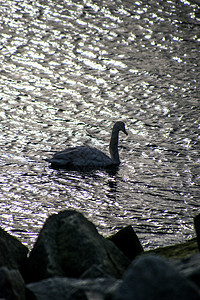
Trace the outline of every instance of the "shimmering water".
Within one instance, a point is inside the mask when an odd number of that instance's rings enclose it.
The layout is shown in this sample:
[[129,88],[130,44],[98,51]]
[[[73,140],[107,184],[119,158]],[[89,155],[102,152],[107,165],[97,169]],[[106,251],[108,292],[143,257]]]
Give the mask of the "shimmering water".
[[[0,137],[1,143],[0,168],[0,225],[31,247],[46,218],[51,214],[67,208],[78,210],[95,223],[100,233],[106,236],[112,234],[125,225],[132,224],[145,249],[161,245],[167,245],[185,240],[194,235],[193,218],[200,210],[200,139],[199,86],[200,68],[200,10],[198,6],[185,1],[130,1],[126,0],[104,1],[85,0],[81,1],[56,0],[50,1],[6,0],[1,4],[0,25],[0,112],[1,128]],[[107,152],[112,125],[117,120],[125,121],[129,136],[120,135],[120,154],[122,163],[116,175],[101,171],[83,173],[51,170],[44,160],[55,152],[69,146],[88,144]]]

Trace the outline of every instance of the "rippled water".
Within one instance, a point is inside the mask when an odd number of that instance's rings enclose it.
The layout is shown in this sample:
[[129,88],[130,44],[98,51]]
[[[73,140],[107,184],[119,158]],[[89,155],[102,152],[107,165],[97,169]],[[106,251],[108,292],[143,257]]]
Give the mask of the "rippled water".
[[[85,0],[81,1],[56,0],[50,1],[6,0],[1,4],[0,29],[0,118],[1,122],[0,189],[0,225],[16,236],[24,243],[31,247],[46,218],[50,215],[66,208],[77,209],[97,225],[99,232],[106,236],[112,234],[125,225],[132,224],[145,249],[184,241],[194,235],[193,218],[200,210],[200,134],[199,92],[200,11],[198,6],[185,1],[130,1],[126,0],[104,1]],[[69,146],[88,144],[107,152],[113,122],[120,119],[125,121],[129,136],[120,135],[120,154],[122,163],[117,173],[113,175],[103,171],[84,173],[53,170],[43,159],[52,156],[54,152]]]

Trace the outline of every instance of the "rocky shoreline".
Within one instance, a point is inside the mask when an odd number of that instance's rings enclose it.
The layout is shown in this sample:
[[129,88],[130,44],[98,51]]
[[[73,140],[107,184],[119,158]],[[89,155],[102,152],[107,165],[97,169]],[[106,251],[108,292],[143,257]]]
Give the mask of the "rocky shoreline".
[[105,238],[99,234],[95,226],[80,213],[72,210],[66,210],[48,217],[31,252],[14,237],[0,228],[0,299],[41,300],[53,299],[66,300],[70,299],[93,300],[133,300],[188,299],[200,299],[200,214],[195,217],[194,222],[197,238],[193,239],[182,244],[157,249],[150,251],[144,251],[136,234],[131,226],[127,226],[111,237]]

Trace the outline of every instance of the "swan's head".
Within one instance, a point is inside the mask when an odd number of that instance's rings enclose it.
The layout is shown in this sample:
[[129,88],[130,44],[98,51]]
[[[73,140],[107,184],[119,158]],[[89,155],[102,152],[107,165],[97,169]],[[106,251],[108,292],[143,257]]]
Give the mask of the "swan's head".
[[115,129],[115,130],[124,132],[127,136],[128,135],[127,131],[126,131],[124,122],[120,121],[117,121],[114,125],[113,129]]

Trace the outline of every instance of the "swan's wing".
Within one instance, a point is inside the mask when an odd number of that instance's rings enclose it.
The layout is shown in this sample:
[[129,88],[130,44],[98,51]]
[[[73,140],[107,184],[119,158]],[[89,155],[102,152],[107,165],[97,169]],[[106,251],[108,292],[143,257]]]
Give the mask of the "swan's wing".
[[48,161],[54,165],[56,165],[62,167],[73,167],[77,168],[92,167],[98,168],[99,167],[105,167],[113,164],[112,160],[105,154],[101,151],[95,148],[87,146],[80,146],[78,147],[72,147],[60,152],[58,152],[54,155],[52,159],[48,159]]
[[[113,164],[112,160],[104,153],[96,148],[84,146],[80,151],[80,153],[78,151],[77,154],[78,156],[76,160],[73,161],[74,165],[85,167],[92,167],[96,168],[101,167],[105,167]],[[80,154],[80,156],[78,155]]]
[[75,154],[76,150],[77,147],[70,147],[72,148],[68,148],[65,150],[61,151],[54,154],[53,158],[49,159],[46,159],[46,161],[50,162],[50,163],[59,167],[66,166],[70,163],[72,158],[74,152]]

